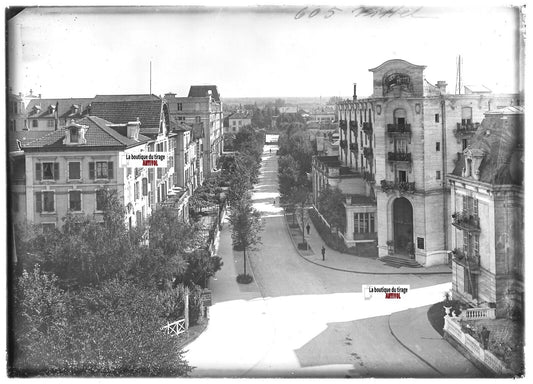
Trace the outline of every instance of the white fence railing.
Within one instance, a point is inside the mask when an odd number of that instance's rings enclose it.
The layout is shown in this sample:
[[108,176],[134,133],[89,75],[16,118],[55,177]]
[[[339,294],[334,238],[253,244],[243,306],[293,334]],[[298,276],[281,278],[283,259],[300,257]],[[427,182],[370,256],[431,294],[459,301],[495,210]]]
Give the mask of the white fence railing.
[[491,319],[496,319],[495,308],[470,308],[468,309],[467,309],[461,313],[461,317],[466,319],[467,320]]
[[160,329],[164,331],[168,334],[177,336],[186,331],[185,323],[185,319],[181,319],[171,323],[166,323],[168,324]]
[[484,349],[480,343],[470,335],[463,332],[459,323],[456,319],[448,316],[445,317],[444,331],[463,346],[470,354],[495,373],[501,375],[510,375],[512,372],[508,369],[505,366],[500,360],[489,351]]

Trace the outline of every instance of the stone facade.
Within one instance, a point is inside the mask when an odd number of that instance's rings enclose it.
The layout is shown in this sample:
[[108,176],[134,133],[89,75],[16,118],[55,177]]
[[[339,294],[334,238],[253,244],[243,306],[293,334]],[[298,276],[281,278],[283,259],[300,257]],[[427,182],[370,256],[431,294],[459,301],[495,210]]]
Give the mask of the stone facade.
[[[340,135],[339,154],[340,167],[346,167],[353,172],[352,187],[342,189],[345,194],[363,194],[375,200],[379,256],[388,255],[388,242],[393,241],[395,254],[413,257],[424,266],[447,263],[449,258],[451,229],[449,187],[447,183],[447,175],[453,168],[459,157],[459,153],[469,145],[473,134],[482,121],[484,112],[520,102],[517,95],[496,95],[484,92],[455,95],[446,93],[446,82],[439,81],[435,86],[424,80],[424,66],[415,65],[402,60],[390,60],[369,71],[373,73],[373,93],[369,98],[358,99],[355,84],[353,99],[337,103],[337,115]],[[347,208],[347,228],[351,227],[352,216]],[[319,177],[314,177],[319,188]],[[314,174],[320,173],[315,166]]]

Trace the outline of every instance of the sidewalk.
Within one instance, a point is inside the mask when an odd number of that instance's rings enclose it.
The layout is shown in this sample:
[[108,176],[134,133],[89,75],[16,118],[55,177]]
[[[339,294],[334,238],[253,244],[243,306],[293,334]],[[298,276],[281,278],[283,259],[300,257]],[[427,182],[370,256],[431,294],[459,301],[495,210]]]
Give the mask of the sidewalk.
[[472,378],[477,377],[480,378],[486,376],[480,371],[465,357],[443,338],[430,324],[427,317],[427,313],[431,305],[430,305],[392,313],[389,318],[389,327],[392,334],[402,345],[416,355],[444,377],[450,378],[467,377]]
[[[404,267],[398,268],[387,265],[377,259],[342,253],[331,248],[323,241],[311,220],[309,220],[310,230],[310,234],[304,236],[315,254],[311,255],[306,255],[296,249],[302,258],[317,265],[327,268],[347,272],[363,274],[392,275],[407,275],[411,274],[416,275],[447,274],[451,274],[450,268],[446,265],[439,265],[430,267],[414,268],[408,268]],[[326,250],[325,257],[325,261],[322,260],[321,249],[323,245]],[[287,230],[290,230],[286,219]]]

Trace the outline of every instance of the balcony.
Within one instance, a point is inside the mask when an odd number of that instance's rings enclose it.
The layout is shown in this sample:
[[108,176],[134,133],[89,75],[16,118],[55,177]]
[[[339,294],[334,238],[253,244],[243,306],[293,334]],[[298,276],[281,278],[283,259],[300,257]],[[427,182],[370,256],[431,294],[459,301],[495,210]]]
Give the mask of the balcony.
[[344,166],[342,162],[340,162],[336,156],[322,156],[320,157],[316,157],[313,161],[313,167],[329,178],[346,178],[361,177],[360,173],[348,167]]
[[395,162],[411,162],[411,153],[395,152],[388,152],[388,161]]
[[358,151],[358,147],[357,142],[353,142],[355,143],[350,143],[349,147],[350,149],[350,151],[355,152],[357,153]]
[[364,147],[363,150],[363,154],[366,159],[370,160],[373,156],[373,152],[372,148],[368,147]]
[[343,150],[344,149],[347,147],[347,141],[345,140],[340,140],[340,146]]
[[357,133],[357,121],[350,121],[349,123],[349,127],[350,129],[353,133],[355,136]]
[[468,137],[473,136],[473,135],[479,127],[481,123],[457,123],[457,127],[454,131],[455,136],[458,137]]
[[453,256],[453,261],[462,266],[468,269],[473,273],[480,273],[480,256],[473,253],[466,253],[460,249],[455,248],[452,252]]
[[401,136],[407,136],[407,137],[411,136],[411,125],[409,124],[387,124],[387,132],[389,136],[394,136],[392,137]]
[[372,132],[373,126],[371,122],[363,122],[363,126],[362,130],[368,134],[371,134]]
[[414,193],[415,191],[415,183],[413,182],[399,181],[401,182],[394,182],[385,180],[381,180],[380,184],[381,188],[382,191],[387,193],[393,191],[397,190],[401,193]]
[[480,232],[480,222],[479,217],[468,212],[455,212],[452,216],[453,221],[452,223],[456,228],[470,232]]
[[346,120],[340,120],[339,123],[339,127],[344,131],[346,131],[347,127],[347,124]]

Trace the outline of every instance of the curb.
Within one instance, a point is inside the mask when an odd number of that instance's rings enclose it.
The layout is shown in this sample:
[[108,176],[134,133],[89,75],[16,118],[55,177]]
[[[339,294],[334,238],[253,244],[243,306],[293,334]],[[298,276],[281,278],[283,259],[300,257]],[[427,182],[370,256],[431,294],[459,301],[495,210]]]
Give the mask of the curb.
[[407,350],[427,365],[432,369],[437,372],[440,376],[445,377],[445,375],[430,363],[402,342],[395,334],[392,329],[390,320],[392,315],[391,313],[388,318],[388,324],[389,330],[391,334],[400,345],[401,345]]
[[290,229],[288,225],[286,216],[284,211],[284,221],[290,238],[299,256],[308,262],[321,267],[333,270],[344,272],[357,274],[374,275],[447,275],[453,273],[451,272],[373,272],[363,271],[351,270],[329,266],[318,263],[313,261],[302,255],[300,251],[295,244],[290,233]]
[[184,349],[185,348],[194,341],[201,335],[204,333],[207,328],[209,324],[209,320],[203,325],[203,329],[202,327],[200,332],[199,332],[193,337],[189,339],[185,340],[185,342],[181,345],[178,347],[180,351],[183,351]]

